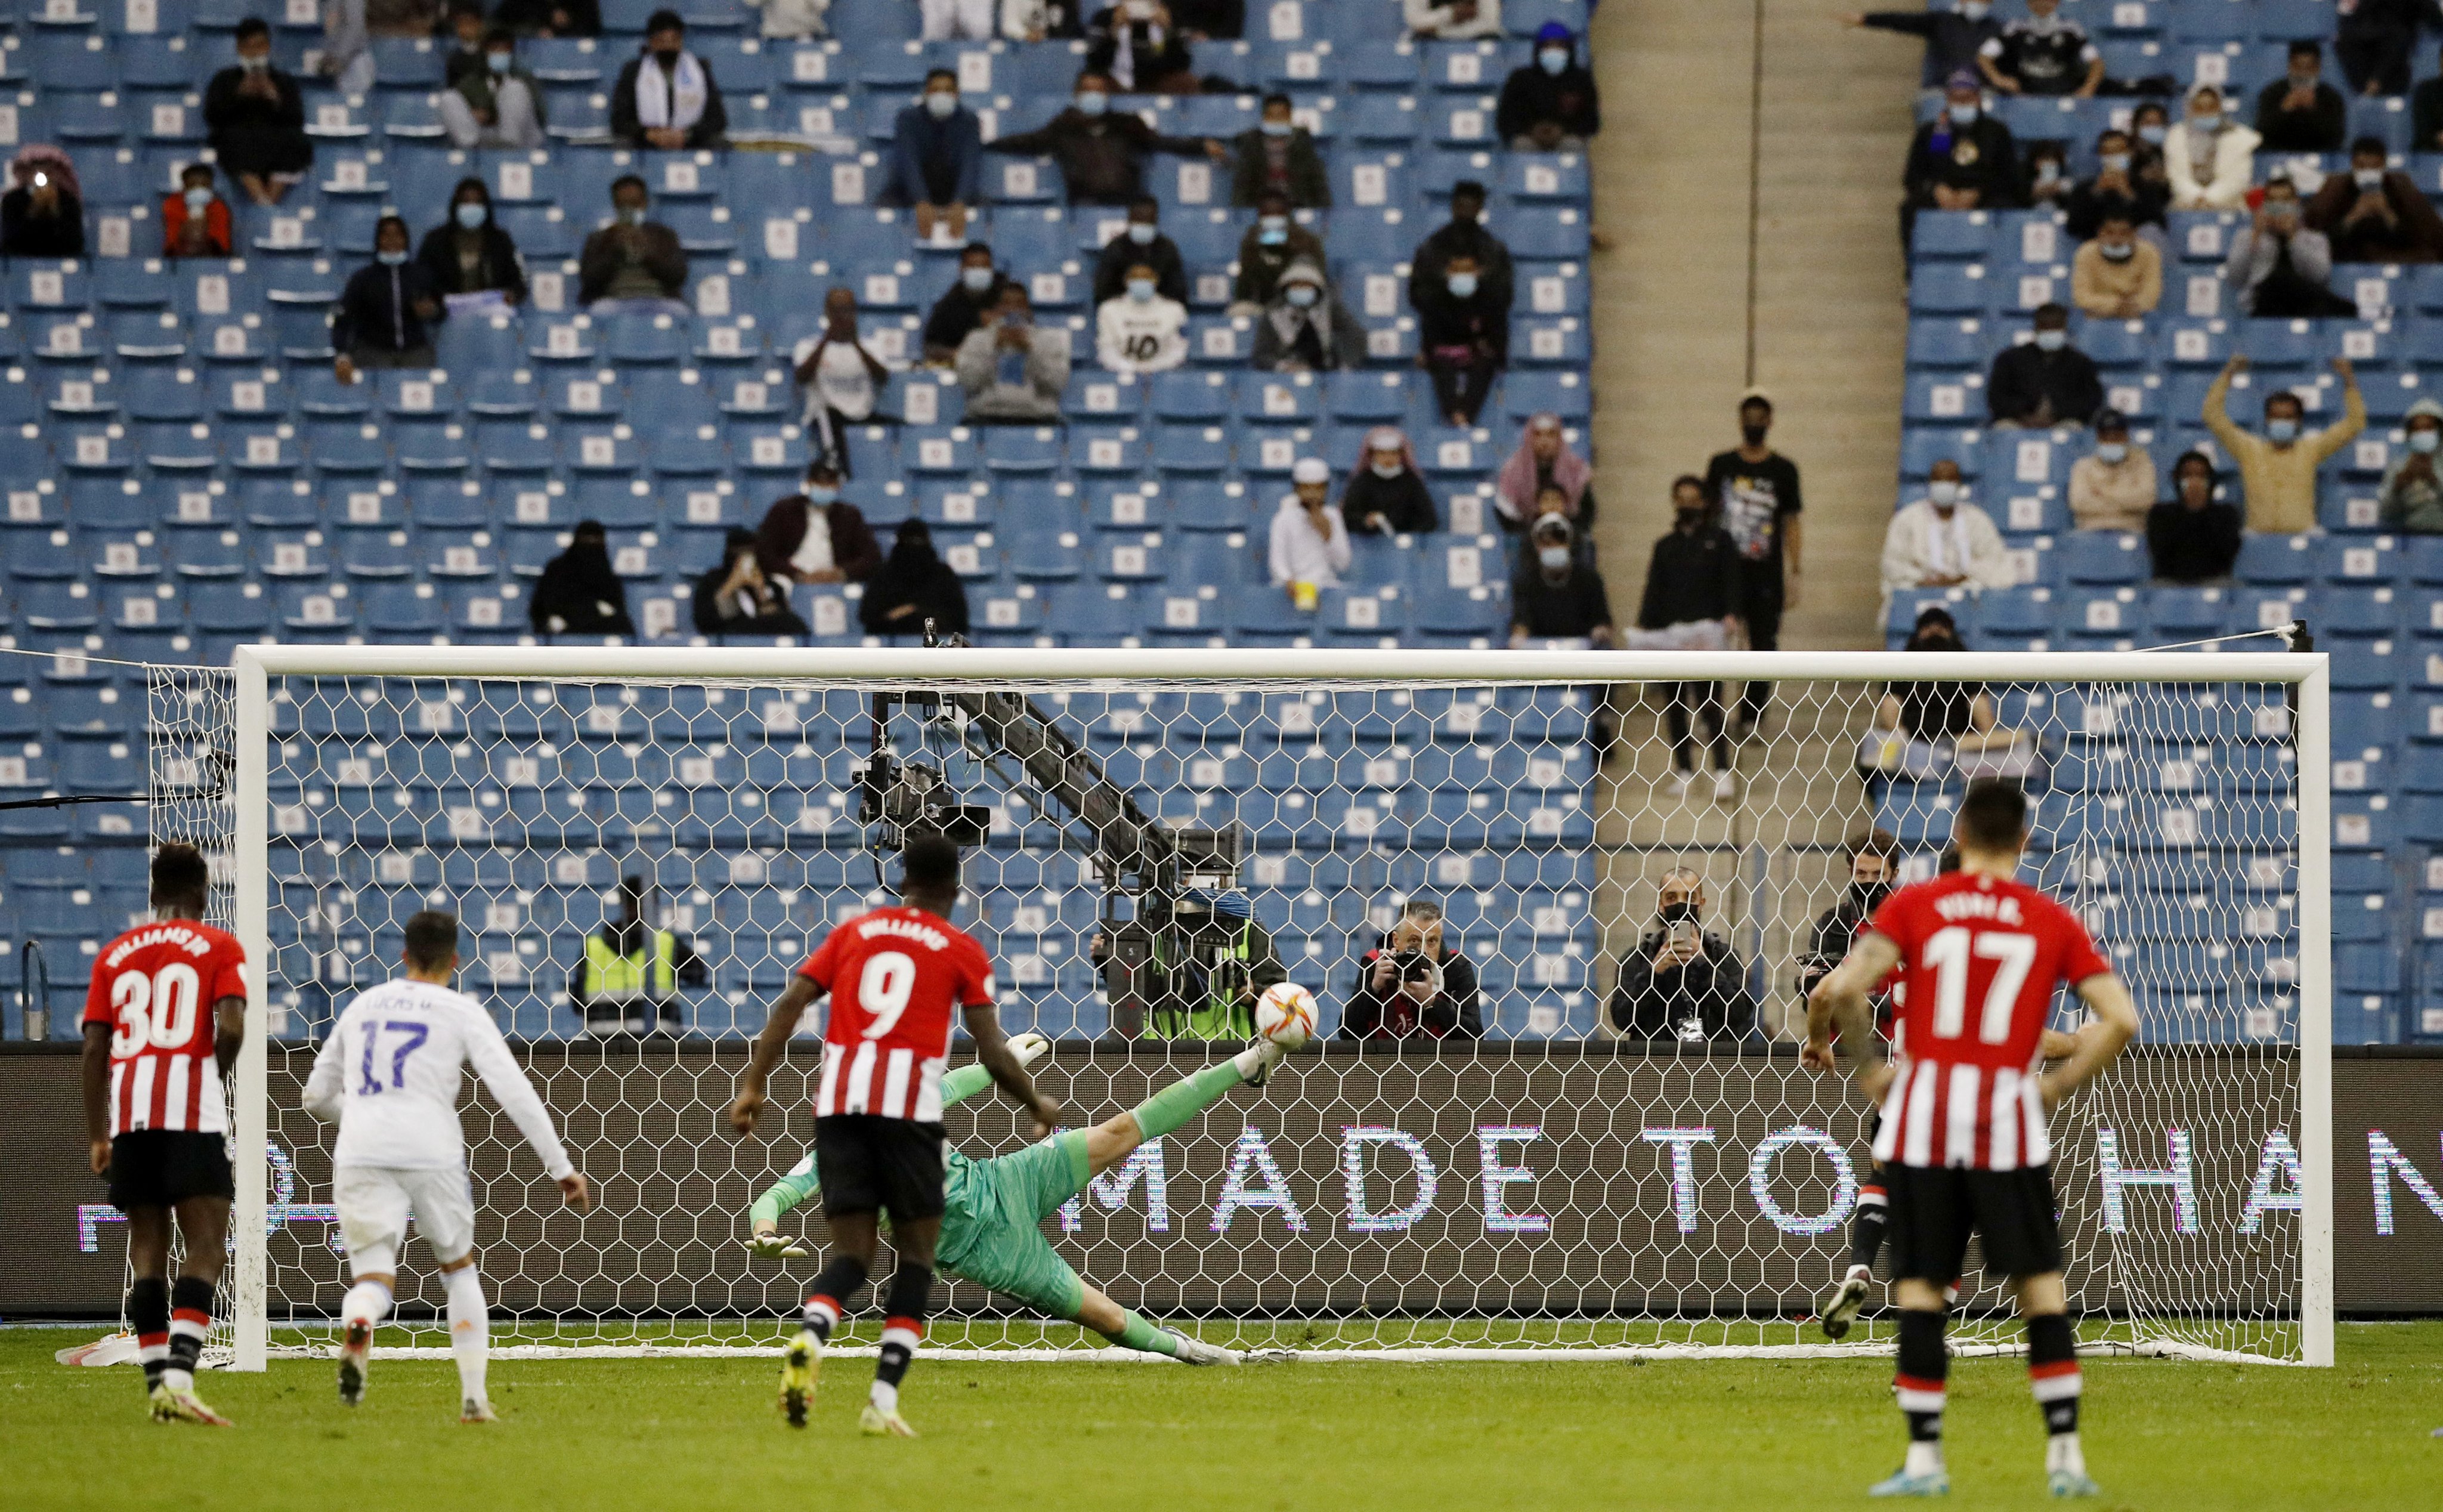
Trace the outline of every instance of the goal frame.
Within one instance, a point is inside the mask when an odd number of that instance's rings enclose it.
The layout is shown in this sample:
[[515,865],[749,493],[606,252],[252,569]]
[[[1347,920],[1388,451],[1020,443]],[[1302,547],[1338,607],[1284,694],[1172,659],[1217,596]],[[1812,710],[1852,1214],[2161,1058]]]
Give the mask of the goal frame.
[[[1612,684],[1751,678],[1768,681],[2100,683],[2279,683],[2296,688],[2298,857],[2302,1365],[2334,1364],[2334,1300],[2329,656],[2323,653],[1970,652],[1933,656],[1889,652],[1386,651],[1313,649],[690,648],[268,644],[234,650],[234,855],[255,860],[233,868],[234,931],[256,968],[248,973],[247,1031],[231,1082],[235,1148],[260,1152],[267,1138],[268,912],[270,687],[273,677],[339,676],[668,682],[700,679],[876,684],[1014,682],[1354,684]],[[266,1164],[261,1157],[235,1160],[232,1369],[264,1371],[269,1355]]]

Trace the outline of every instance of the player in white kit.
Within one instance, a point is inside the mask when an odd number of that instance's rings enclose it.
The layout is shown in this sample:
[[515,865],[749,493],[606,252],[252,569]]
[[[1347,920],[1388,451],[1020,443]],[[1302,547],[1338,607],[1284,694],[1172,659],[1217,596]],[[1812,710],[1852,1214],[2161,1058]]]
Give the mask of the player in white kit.
[[591,1205],[589,1184],[570,1162],[545,1111],[487,1010],[448,986],[458,964],[458,920],[453,913],[427,910],[405,926],[404,977],[362,992],[342,1013],[321,1050],[302,1101],[305,1112],[340,1126],[334,1160],[335,1200],[355,1282],[343,1301],[344,1338],[338,1383],[342,1401],[353,1407],[362,1399],[372,1331],[391,1307],[397,1260],[411,1214],[445,1277],[452,1349],[461,1376],[462,1422],[492,1422],[486,1388],[489,1320],[473,1246],[473,1208],[458,1108],[463,1067],[470,1064],[559,1183],[563,1202],[581,1210]]

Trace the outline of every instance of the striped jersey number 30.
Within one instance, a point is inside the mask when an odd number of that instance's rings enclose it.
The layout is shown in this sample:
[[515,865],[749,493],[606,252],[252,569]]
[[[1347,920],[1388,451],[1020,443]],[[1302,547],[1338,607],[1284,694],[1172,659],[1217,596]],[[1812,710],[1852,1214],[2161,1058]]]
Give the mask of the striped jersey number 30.
[[1956,1039],[1963,1035],[1970,954],[1998,963],[1983,1003],[1977,1033],[1984,1043],[2000,1044],[2010,1038],[2013,1011],[2035,957],[2037,944],[2031,935],[2001,931],[1975,932],[1956,925],[1938,931],[1925,942],[1924,961],[1937,974],[1933,1036],[1938,1039]]
[[[138,970],[122,971],[112,983],[111,999],[119,1020],[113,1042],[113,1056],[122,1060],[137,1053],[146,1042],[168,1049],[188,1043],[194,1032],[200,978],[193,966],[174,961],[149,976]],[[157,1002],[157,1015],[152,1011]]]
[[867,958],[858,986],[858,1005],[870,1016],[862,1037],[875,1041],[888,1035],[906,1011],[916,977],[915,962],[903,951],[883,951]]

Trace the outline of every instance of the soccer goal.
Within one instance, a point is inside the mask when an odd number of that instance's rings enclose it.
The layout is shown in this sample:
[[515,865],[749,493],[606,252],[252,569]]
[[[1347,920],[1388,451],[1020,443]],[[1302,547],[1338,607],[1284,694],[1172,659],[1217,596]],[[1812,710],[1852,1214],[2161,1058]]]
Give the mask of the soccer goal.
[[[785,1067],[762,1140],[734,1141],[721,1116],[763,1009],[826,927],[876,902],[905,833],[937,828],[968,844],[964,918],[997,961],[1005,1023],[1058,1042],[1037,1074],[1080,1122],[1104,1118],[1229,1050],[1239,989],[1277,969],[1317,992],[1325,1021],[1414,1031],[1331,1041],[1099,1177],[1044,1223],[1062,1257],[1121,1302],[1233,1345],[1373,1355],[1827,1352],[1808,1318],[1846,1256],[1846,1225],[1870,1172],[1865,1113],[1840,1079],[1799,1067],[1800,972],[1852,876],[1851,837],[1885,831],[1902,881],[1932,874],[1970,775],[2019,776],[2035,799],[2029,875],[2079,911],[2134,987],[2144,1029],[2125,1060],[2053,1116],[2071,1294],[2085,1347],[2319,1365],[2332,1359],[2326,658],[2279,654],[1782,654],[1222,650],[692,650],[268,646],[241,649],[230,672],[162,672],[155,695],[156,837],[196,839],[224,859],[228,918],[262,968],[234,1092],[239,1205],[229,1302],[235,1363],[324,1342],[346,1282],[329,1195],[331,1134],[297,1106],[318,1037],[353,991],[392,972],[405,918],[428,905],[455,909],[473,947],[460,986],[494,1007],[600,1195],[589,1215],[560,1210],[508,1124],[479,1095],[468,1115],[481,1248],[506,1345],[572,1352],[767,1348],[816,1263],[754,1260],[742,1245],[752,1198],[807,1150],[811,1039]],[[589,937],[631,913],[648,949],[643,1033],[591,1033],[570,992]],[[934,1346],[1022,1356],[1097,1342],[959,1282],[941,1293]],[[1773,710],[1717,799],[1704,732],[1717,699],[1749,677],[1775,683]],[[1015,1110],[988,1093],[949,1111],[951,1145],[975,1159],[1020,1146]],[[2006,1350],[2021,1337],[1996,1281],[1971,1269],[1954,1339]],[[445,1345],[438,1284],[410,1245],[399,1315],[419,1345]],[[1670,965],[1658,900],[1699,898],[1701,973]],[[1447,959],[1398,953],[1380,978],[1361,959],[1385,932],[1437,920]],[[1673,708],[1693,713],[1693,784],[1676,777]],[[1889,1347],[1875,1307],[1842,1349]],[[1591,732],[1618,722],[1618,750],[1600,764]]]

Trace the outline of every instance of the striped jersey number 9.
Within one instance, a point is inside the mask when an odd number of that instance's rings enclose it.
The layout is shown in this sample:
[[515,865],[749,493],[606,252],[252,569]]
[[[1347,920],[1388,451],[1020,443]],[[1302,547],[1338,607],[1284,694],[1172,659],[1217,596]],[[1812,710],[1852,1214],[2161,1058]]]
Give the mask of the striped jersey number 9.
[[2037,947],[2032,935],[2002,931],[1975,932],[1964,927],[1953,926],[1937,931],[1924,946],[1924,961],[1937,974],[1933,1037],[1955,1040],[1963,1035],[1970,955],[1997,963],[1981,1011],[1977,1036],[1984,1043],[2000,1044],[2010,1038],[2013,1010],[2032,966]]
[[182,962],[165,965],[150,977],[136,969],[120,973],[112,984],[111,998],[119,1022],[112,1043],[113,1057],[122,1059],[138,1053],[146,1043],[164,1048],[176,1048],[190,1042],[195,1027],[201,979],[193,967]]
[[858,1005],[870,1019],[862,1033],[866,1040],[878,1040],[890,1033],[906,1010],[916,979],[915,962],[903,951],[883,951],[867,958],[858,986]]

